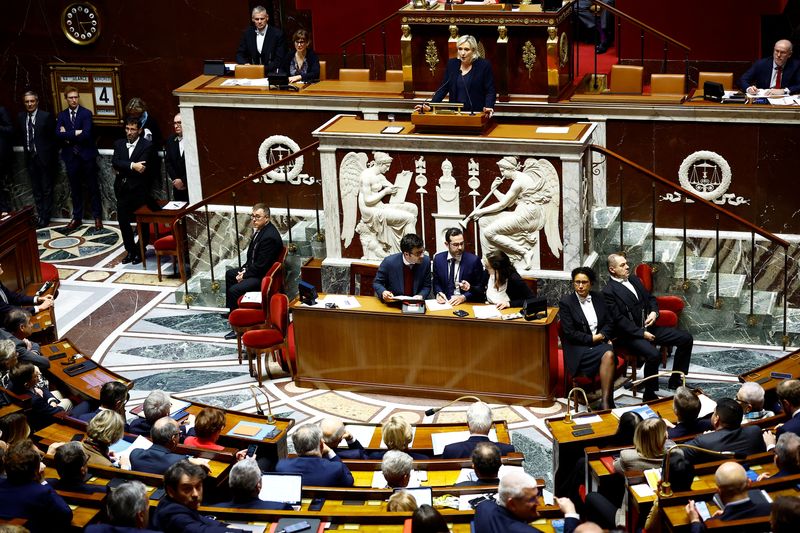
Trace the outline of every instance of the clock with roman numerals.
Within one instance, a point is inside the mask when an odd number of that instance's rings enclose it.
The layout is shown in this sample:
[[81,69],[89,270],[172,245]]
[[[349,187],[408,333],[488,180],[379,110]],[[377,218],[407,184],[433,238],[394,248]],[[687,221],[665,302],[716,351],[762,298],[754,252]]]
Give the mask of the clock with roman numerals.
[[79,45],[87,45],[96,41],[100,34],[101,28],[101,23],[99,13],[96,7],[88,2],[75,2],[68,5],[62,13],[61,20],[61,25],[64,35],[73,43]]

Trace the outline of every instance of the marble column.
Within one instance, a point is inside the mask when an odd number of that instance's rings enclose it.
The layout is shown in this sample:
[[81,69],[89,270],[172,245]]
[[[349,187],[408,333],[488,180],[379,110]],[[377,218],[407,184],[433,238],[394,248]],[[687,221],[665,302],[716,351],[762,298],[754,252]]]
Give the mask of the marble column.
[[180,111],[183,129],[184,147],[184,151],[186,164],[187,184],[190,204],[198,202],[203,199],[202,183],[200,178],[199,159],[196,127],[193,106],[180,106]]

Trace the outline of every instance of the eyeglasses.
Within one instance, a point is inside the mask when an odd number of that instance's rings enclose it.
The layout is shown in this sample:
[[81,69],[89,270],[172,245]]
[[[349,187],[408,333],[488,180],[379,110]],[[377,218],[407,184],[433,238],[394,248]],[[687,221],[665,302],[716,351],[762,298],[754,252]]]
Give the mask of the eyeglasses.
[[256,220],[263,218],[265,218],[265,215],[261,215],[253,214],[251,215],[251,219]]

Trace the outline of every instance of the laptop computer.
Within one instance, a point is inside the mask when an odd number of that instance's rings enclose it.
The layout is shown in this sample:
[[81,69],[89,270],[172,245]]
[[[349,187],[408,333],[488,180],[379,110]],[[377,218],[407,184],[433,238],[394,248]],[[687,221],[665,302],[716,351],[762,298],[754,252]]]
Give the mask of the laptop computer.
[[298,474],[272,473],[262,475],[262,487],[258,498],[263,501],[283,502],[292,505],[300,505],[301,501],[302,487],[302,476]]

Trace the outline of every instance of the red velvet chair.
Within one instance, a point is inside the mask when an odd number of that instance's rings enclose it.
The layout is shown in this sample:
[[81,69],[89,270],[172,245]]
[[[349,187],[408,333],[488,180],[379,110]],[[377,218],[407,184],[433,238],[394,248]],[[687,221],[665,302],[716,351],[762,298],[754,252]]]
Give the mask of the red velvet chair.
[[[269,304],[273,281],[271,277],[268,275],[262,279],[261,288],[262,301],[261,305],[258,309],[248,308],[242,308],[234,309],[230,314],[228,320],[232,329],[236,334],[237,341],[238,361],[242,365],[242,338],[245,333],[251,330],[266,327],[269,319]],[[250,374],[254,372],[252,359],[248,358],[248,362]]]
[[[275,262],[265,275],[272,278],[272,285],[270,288],[273,294],[277,292],[282,292],[281,290],[285,276],[282,262]],[[262,303],[256,302],[247,302],[243,301],[244,295],[237,300],[237,308],[254,309],[262,309]]]
[[272,296],[270,303],[269,328],[265,329],[256,329],[248,331],[243,335],[242,340],[248,355],[249,360],[255,359],[257,363],[257,379],[260,387],[262,383],[262,372],[261,355],[264,354],[264,365],[268,376],[272,380],[272,376],[269,366],[269,358],[271,357],[280,365],[282,369],[294,375],[294,370],[289,363],[289,349],[288,334],[289,326],[288,297],[284,294],[280,293]]
[[[654,325],[665,327],[677,327],[681,313],[685,307],[685,302],[683,298],[679,296],[668,295],[656,296],[659,310],[659,316]],[[642,282],[645,288],[652,293],[653,287],[653,271],[652,266],[646,263],[642,263],[636,267],[635,271],[636,275]],[[661,346],[662,366],[666,369],[666,363],[671,347]]]
[[170,256],[174,257],[179,270],[181,282],[185,282],[186,276],[184,267],[184,263],[179,256],[177,246],[177,242],[173,233],[169,231],[169,234],[156,240],[153,244],[155,249],[157,267],[158,281],[162,282],[161,261],[161,256]]

